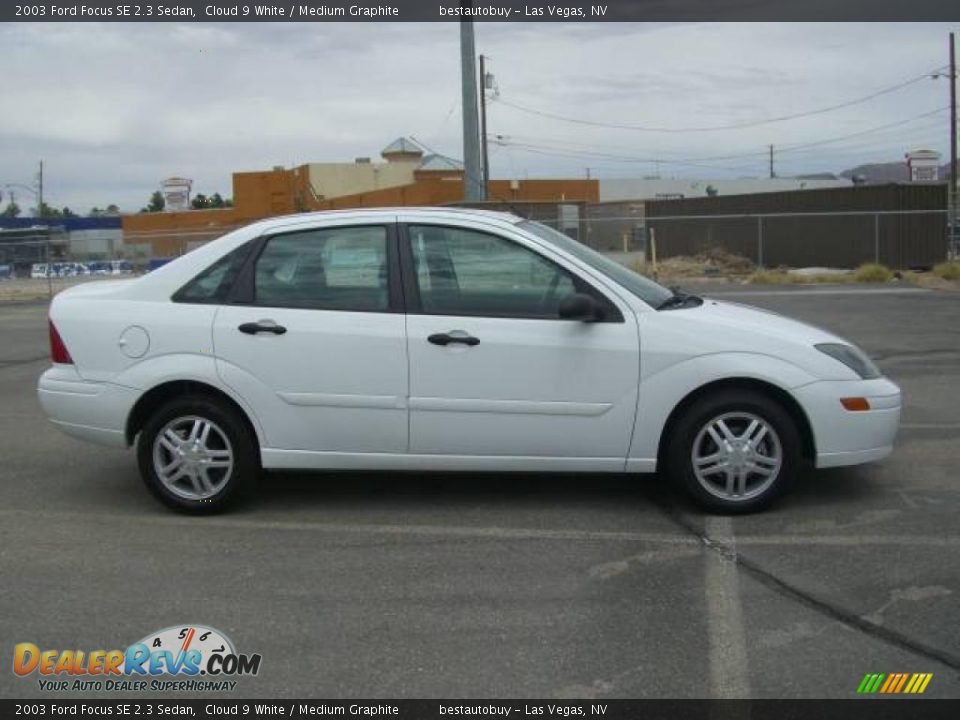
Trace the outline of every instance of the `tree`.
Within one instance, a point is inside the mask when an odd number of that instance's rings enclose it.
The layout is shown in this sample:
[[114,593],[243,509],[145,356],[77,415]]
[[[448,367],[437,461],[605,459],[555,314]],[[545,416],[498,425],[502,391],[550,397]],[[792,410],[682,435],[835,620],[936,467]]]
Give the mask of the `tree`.
[[49,205],[44,201],[36,210],[36,217],[45,218],[55,218],[62,217],[63,215],[62,211]]
[[108,215],[119,215],[120,211],[119,207],[115,204],[110,203],[106,208],[104,212]]
[[233,201],[229,198],[224,199],[218,191],[209,196],[202,193],[197,193],[191,201],[191,209],[217,209],[233,207]]
[[165,206],[165,200],[162,193],[159,191],[154,191],[150,198],[148,205],[144,208],[143,212],[159,212],[164,210]]
[[88,217],[97,217],[103,215],[104,211],[95,206],[90,209],[88,213]]
[[18,216],[21,212],[20,208],[15,202],[10,201],[2,213],[2,217],[14,218]]
[[78,216],[65,205],[61,212],[62,217],[67,218],[76,217]]

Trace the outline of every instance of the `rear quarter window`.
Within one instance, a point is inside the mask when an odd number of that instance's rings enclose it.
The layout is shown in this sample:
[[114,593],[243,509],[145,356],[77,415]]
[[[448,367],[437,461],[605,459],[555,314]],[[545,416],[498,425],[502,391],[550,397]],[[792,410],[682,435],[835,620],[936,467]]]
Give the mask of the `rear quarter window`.
[[192,279],[172,296],[174,302],[207,304],[223,302],[228,294],[254,243],[248,242],[223,256]]

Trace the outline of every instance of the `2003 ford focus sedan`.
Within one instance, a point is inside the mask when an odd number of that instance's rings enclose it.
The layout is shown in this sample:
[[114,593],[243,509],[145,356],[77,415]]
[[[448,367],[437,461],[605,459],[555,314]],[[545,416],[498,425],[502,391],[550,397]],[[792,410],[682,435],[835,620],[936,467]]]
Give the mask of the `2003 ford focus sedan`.
[[186,511],[217,510],[241,494],[264,468],[281,468],[651,472],[661,469],[712,511],[739,512],[763,507],[783,491],[805,461],[824,468],[874,461],[890,453],[899,422],[900,392],[858,348],[825,331],[748,307],[672,292],[545,226],[505,214],[477,211],[408,208],[310,214],[270,219],[230,233],[139,279],[90,283],[61,292],[51,304],[49,329],[53,364],[39,380],[39,400],[52,421],[67,434],[120,448],[135,444],[141,473],[148,488],[167,505]]

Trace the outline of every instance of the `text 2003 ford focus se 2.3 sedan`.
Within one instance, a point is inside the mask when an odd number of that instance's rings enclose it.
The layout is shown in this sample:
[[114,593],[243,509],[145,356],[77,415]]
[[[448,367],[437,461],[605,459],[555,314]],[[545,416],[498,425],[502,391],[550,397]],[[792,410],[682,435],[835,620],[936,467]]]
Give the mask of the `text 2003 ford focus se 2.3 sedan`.
[[39,380],[39,400],[57,427],[79,438],[121,447],[136,443],[140,471],[151,492],[173,508],[191,511],[219,509],[253,482],[260,468],[300,468],[649,472],[660,468],[709,509],[732,512],[758,509],[783,491],[806,459],[821,468],[862,463],[888,456],[899,423],[900,392],[859,349],[830,333],[756,309],[672,292],[542,225],[505,214],[441,209],[395,209],[314,214],[271,219],[237,230],[139,279],[85,284],[58,294],[49,313],[53,365]]

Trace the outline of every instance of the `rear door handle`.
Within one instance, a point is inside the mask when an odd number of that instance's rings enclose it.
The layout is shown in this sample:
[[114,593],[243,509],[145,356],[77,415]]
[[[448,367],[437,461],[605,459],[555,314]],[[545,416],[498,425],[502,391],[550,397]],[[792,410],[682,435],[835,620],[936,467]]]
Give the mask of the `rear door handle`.
[[257,322],[250,322],[244,323],[238,326],[238,330],[243,333],[252,335],[263,332],[272,333],[276,335],[281,335],[287,332],[285,327],[279,325],[272,320],[261,320]]
[[481,342],[478,338],[464,334],[459,334],[455,335],[448,333],[439,333],[428,336],[427,340],[431,343],[437,345],[445,346],[449,344],[456,343],[463,344],[472,347],[477,345]]

